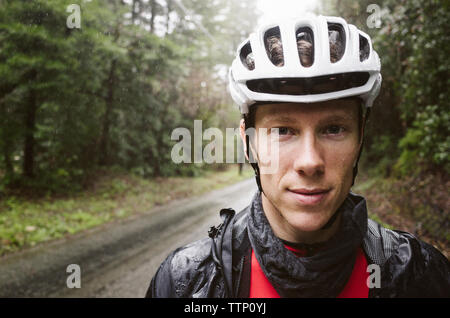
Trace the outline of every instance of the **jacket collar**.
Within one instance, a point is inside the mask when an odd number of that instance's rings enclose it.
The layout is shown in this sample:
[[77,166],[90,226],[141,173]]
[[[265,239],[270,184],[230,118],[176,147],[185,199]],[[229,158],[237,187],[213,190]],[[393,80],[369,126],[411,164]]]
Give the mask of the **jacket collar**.
[[[224,277],[231,277],[234,295],[236,295],[242,276],[246,259],[251,251],[251,247],[247,230],[247,219],[249,214],[250,204],[233,217],[233,226],[228,228],[232,233],[232,268],[228,268]],[[368,264],[375,264],[383,266],[386,262],[394,253],[399,244],[399,235],[395,232],[386,229],[371,219],[368,219],[368,227],[363,239],[363,249],[367,258]],[[365,201],[364,197],[350,192],[349,196],[355,205],[359,204]]]

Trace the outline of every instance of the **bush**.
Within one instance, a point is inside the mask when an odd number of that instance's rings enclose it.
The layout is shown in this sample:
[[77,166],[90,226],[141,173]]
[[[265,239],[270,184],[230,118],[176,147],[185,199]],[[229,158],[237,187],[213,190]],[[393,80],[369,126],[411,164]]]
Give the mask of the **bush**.
[[407,132],[406,136],[400,140],[399,146],[403,151],[396,165],[396,169],[403,175],[409,174],[418,168],[418,162],[420,167],[424,167],[435,168],[432,170],[437,170],[442,167],[448,173],[450,173],[450,114],[446,109],[441,109],[436,105],[429,105],[423,111],[418,113],[412,127]]

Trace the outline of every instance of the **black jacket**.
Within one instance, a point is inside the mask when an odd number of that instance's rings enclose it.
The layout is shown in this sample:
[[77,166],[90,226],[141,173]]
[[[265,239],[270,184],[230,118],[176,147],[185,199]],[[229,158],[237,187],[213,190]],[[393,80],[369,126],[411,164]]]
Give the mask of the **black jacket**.
[[[224,209],[220,211],[223,222],[216,228],[211,228],[208,237],[182,247],[172,252],[160,266],[150,284],[146,297],[160,298],[189,297],[199,298],[248,297],[249,293],[249,282],[251,247],[247,231],[247,221],[249,206],[236,215],[232,209]],[[369,288],[369,297],[450,297],[450,263],[437,249],[405,232],[388,230],[372,220],[368,219],[368,229],[362,245],[368,264],[376,264],[380,266],[381,288]],[[357,200],[365,200],[361,197],[351,194]]]

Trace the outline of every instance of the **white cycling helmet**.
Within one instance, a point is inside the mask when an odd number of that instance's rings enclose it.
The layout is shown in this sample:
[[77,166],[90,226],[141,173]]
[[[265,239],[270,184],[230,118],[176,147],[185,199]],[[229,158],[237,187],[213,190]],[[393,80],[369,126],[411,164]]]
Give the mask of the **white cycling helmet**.
[[[229,88],[232,98],[239,106],[242,114],[247,114],[250,106],[256,103],[285,102],[311,103],[354,96],[360,97],[366,107],[371,107],[379,92],[381,84],[380,61],[377,53],[373,50],[370,37],[365,33],[359,30],[353,25],[346,23],[344,19],[337,17],[316,16],[311,14],[307,14],[300,17],[285,19],[268,23],[262,26],[238,47],[237,55],[229,71]],[[282,59],[282,63],[275,63],[268,43],[274,38],[278,40],[278,52]],[[300,53],[301,49],[301,41],[309,45],[309,62],[305,62]]]

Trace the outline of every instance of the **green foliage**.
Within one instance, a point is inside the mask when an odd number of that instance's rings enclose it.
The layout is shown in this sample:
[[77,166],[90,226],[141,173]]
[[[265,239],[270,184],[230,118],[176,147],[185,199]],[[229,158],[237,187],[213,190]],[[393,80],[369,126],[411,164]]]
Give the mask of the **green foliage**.
[[[448,22],[450,18],[449,2],[443,0],[425,1],[413,0],[409,1],[401,0],[360,1],[356,2],[347,0],[338,1],[324,0],[328,14],[339,14],[371,35],[375,49],[380,57],[382,65],[383,86],[380,95],[374,104],[371,121],[368,126],[368,132],[362,164],[371,168],[373,173],[385,175],[394,174],[402,176],[423,171],[449,172],[449,156],[450,148],[449,135],[450,99],[448,95],[450,62],[447,55],[450,47],[450,35],[448,31]],[[368,28],[366,21],[371,13],[366,12],[367,5],[377,3],[381,9],[381,28]]]
[[177,127],[192,128],[195,118],[224,127],[231,125],[227,118],[217,114],[232,111],[230,100],[226,92],[225,79],[218,75],[217,66],[230,63],[235,47],[254,22],[254,2],[193,0],[183,2],[186,12],[173,2],[146,1],[135,7],[135,1],[101,0],[80,2],[81,14],[81,29],[70,29],[66,23],[70,13],[66,10],[73,1],[47,0],[29,1],[1,1],[0,8],[0,191],[6,192],[8,188],[30,189],[33,193],[62,192],[80,189],[99,166],[117,166],[145,177],[176,175],[198,175],[200,168],[193,165],[180,167],[171,161],[170,154],[174,141],[170,140],[171,131]]
[[397,168],[405,175],[411,172],[415,164],[427,162],[429,167],[443,167],[446,172],[450,173],[450,112],[440,109],[438,105],[428,105],[422,112],[418,112],[411,128],[407,132],[405,137],[400,141],[399,146],[403,151],[397,163]]
[[391,62],[393,57],[398,61],[400,68],[397,80],[397,94],[402,97],[398,106],[401,110],[401,117],[407,129],[404,136],[398,144],[402,152],[396,165],[401,174],[405,175],[414,170],[442,170],[450,172],[449,150],[450,146],[450,106],[448,91],[450,63],[448,59],[449,42],[450,38],[447,29],[450,12],[444,9],[446,6],[445,1],[408,1],[400,4],[389,2],[393,8],[390,16],[391,20],[382,31],[380,37],[385,40],[389,39],[398,49],[397,54],[387,57]]
[[[372,138],[372,142],[366,150],[365,148],[365,153],[363,156],[362,164],[367,167],[370,174],[372,175],[383,176],[388,177],[391,173],[392,167],[395,162],[396,158],[396,154],[398,153],[397,147],[397,143],[393,140],[392,136],[385,134],[387,135],[382,135]],[[369,155],[365,154],[369,153]]]

